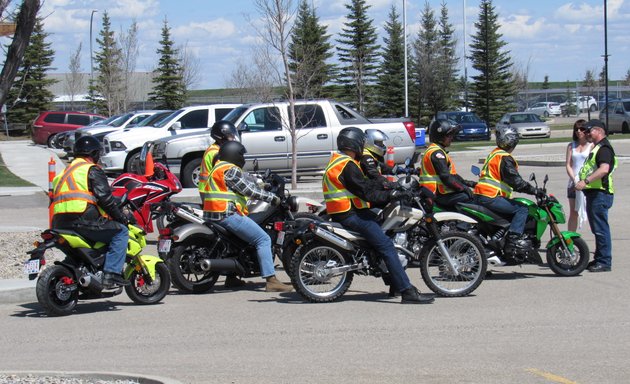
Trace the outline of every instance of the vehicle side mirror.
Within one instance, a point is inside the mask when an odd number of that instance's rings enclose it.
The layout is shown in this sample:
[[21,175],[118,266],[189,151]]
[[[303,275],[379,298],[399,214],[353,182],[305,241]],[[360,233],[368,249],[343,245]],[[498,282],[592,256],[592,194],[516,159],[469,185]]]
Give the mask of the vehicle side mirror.
[[472,165],[471,167],[471,171],[474,175],[479,176],[481,172],[480,173],[480,168],[478,166]]
[[409,166],[411,163],[411,158],[407,157],[409,158],[406,158],[404,163],[406,167],[410,167]]
[[547,174],[546,173],[544,180],[542,181],[546,184],[548,182],[549,178]]
[[169,130],[178,130],[182,128],[181,122],[179,121],[175,121],[169,128]]
[[243,121],[238,125],[237,130],[240,132],[249,130],[248,129],[248,125],[247,123]]

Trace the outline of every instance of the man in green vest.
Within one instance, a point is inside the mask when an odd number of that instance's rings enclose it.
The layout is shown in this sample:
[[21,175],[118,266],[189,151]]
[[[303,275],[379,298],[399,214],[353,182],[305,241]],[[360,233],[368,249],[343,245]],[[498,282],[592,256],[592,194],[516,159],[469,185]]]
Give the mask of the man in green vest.
[[603,122],[595,119],[587,122],[585,126],[587,135],[593,143],[594,147],[586,160],[579,173],[580,180],[575,187],[583,192],[586,198],[586,209],[590,227],[595,238],[596,244],[594,259],[589,265],[588,270],[592,272],[607,272],[611,270],[612,258],[612,245],[610,227],[608,221],[608,210],[613,206],[614,192],[612,174],[617,167],[617,159],[613,148],[607,138],[607,131]]

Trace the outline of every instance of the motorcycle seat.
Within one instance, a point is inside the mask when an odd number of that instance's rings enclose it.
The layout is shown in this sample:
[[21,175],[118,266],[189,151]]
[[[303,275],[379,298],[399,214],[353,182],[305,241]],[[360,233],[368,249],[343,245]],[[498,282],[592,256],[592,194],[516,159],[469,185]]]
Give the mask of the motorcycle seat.
[[[470,203],[457,203],[457,207],[465,207],[479,212],[491,217],[496,223],[495,224],[499,226],[510,226],[511,221],[491,210],[481,205]],[[470,215],[466,212],[461,212],[468,215]]]

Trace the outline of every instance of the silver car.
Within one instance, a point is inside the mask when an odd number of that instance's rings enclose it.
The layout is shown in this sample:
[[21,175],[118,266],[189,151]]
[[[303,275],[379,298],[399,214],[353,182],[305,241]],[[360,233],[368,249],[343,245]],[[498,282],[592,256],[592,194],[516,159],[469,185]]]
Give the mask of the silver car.
[[601,110],[599,115],[599,119],[604,122],[606,121],[606,112],[608,109],[608,123],[609,133],[621,132],[622,133],[630,133],[630,99],[617,100],[609,101],[608,105]]
[[548,117],[553,115],[557,116],[561,116],[561,109],[559,103],[551,102],[540,102],[534,104],[525,110],[527,112],[533,112],[541,116]]
[[514,112],[504,114],[496,126],[497,129],[505,126],[510,126],[516,129],[520,138],[548,138],[551,134],[551,130],[545,121],[542,121],[540,117],[536,113],[530,112]]

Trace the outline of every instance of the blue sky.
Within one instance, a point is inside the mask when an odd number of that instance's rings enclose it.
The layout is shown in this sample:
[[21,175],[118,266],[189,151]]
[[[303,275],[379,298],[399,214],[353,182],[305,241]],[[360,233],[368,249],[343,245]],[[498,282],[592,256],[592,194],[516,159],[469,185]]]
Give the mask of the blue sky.
[[[237,62],[250,62],[251,50],[258,37],[250,22],[258,17],[252,0],[45,0],[43,15],[47,15],[44,24],[56,55],[54,63],[57,72],[68,72],[68,59],[82,41],[82,69],[89,73],[89,27],[91,10],[99,10],[94,14],[93,35],[97,36],[101,26],[103,11],[108,10],[114,31],[126,30],[134,19],[139,23],[140,54],[135,68],[140,71],[151,71],[157,61],[156,53],[163,19],[167,17],[175,44],[186,44],[200,64],[200,80],[195,88],[220,88],[225,86]],[[529,81],[542,81],[546,74],[553,81],[581,81],[587,69],[594,70],[597,76],[603,66],[604,41],[603,0],[570,1],[560,0],[495,0],[494,4],[502,25],[501,31],[516,65],[529,70]],[[630,0],[608,0],[608,34],[609,74],[611,79],[623,79],[630,68]],[[479,0],[444,0],[449,8],[450,19],[456,28],[460,57],[463,51],[463,26],[464,2],[466,6],[466,33],[472,35],[479,8]],[[328,31],[335,39],[342,28],[347,11],[343,5],[350,0],[311,0],[316,7],[321,22],[328,26]],[[371,7],[367,13],[375,22],[380,37],[384,35],[383,25],[393,3],[402,14],[402,0],[366,0]],[[407,0],[407,20],[409,36],[415,36],[424,0]],[[438,12],[442,0],[430,0],[429,4]],[[468,61],[469,75],[473,72]]]

